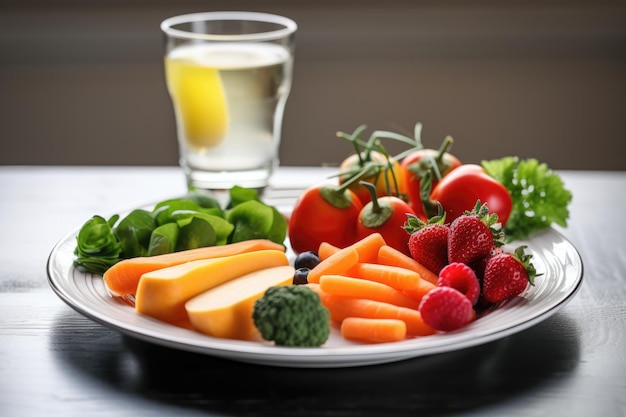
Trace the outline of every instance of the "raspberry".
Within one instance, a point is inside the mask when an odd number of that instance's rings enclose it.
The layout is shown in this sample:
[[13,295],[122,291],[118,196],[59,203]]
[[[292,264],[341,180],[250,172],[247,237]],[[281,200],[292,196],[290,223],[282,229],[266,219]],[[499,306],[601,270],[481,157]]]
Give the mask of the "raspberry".
[[441,287],[444,286],[454,288],[464,294],[474,306],[477,302],[480,294],[480,284],[474,270],[464,263],[455,263],[457,262],[449,264],[440,271],[437,286]]
[[466,296],[454,288],[445,286],[432,288],[423,298],[420,304],[419,308],[422,318],[426,324],[436,330],[445,331],[450,331],[458,329],[462,327],[471,321],[473,315],[471,302]]

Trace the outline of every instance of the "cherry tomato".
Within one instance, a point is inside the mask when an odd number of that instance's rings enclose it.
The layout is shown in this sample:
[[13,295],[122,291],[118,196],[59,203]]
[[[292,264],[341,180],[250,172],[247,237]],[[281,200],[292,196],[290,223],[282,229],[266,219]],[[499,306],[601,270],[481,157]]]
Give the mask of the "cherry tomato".
[[292,249],[297,253],[308,251],[317,251],[324,240],[338,247],[345,247],[357,241],[356,230],[356,222],[363,205],[356,195],[350,190],[330,185],[318,185],[309,188],[302,194],[296,202],[288,224],[288,234]]
[[[401,165],[403,169],[405,189],[408,195],[410,203],[417,216],[424,220],[429,218],[436,214],[436,206],[430,203],[428,198],[422,195],[423,191],[429,194],[435,187],[441,179],[450,173],[453,169],[458,168],[461,164],[460,160],[453,155],[447,152],[453,141],[452,137],[447,136],[438,150],[432,149],[419,149],[412,152],[403,159]],[[432,179],[432,184],[424,190],[421,181],[429,172]]]
[[[339,183],[343,185],[349,181],[353,181],[348,188],[356,194],[364,205],[371,201],[371,195],[367,188],[359,183],[363,181],[376,185],[376,196],[394,195],[398,196],[404,193],[404,178],[399,162],[390,157],[389,158],[379,151],[360,152],[360,155],[355,153],[344,159],[339,168]],[[359,178],[354,178],[356,174]]]
[[[361,239],[373,233],[377,232],[381,234],[388,245],[410,256],[408,245],[410,235],[404,228],[407,218],[407,214],[415,215],[413,209],[403,200],[394,196],[385,196],[381,197],[373,197],[371,201],[364,206],[359,215],[357,226],[357,237]],[[369,191],[374,193],[374,187]]]
[[446,222],[450,223],[466,211],[472,210],[478,200],[487,204],[490,213],[496,213],[503,227],[506,223],[511,213],[512,207],[512,199],[505,186],[487,174],[481,166],[474,164],[464,164],[457,168],[441,179],[430,195],[432,200],[440,202],[446,214]]

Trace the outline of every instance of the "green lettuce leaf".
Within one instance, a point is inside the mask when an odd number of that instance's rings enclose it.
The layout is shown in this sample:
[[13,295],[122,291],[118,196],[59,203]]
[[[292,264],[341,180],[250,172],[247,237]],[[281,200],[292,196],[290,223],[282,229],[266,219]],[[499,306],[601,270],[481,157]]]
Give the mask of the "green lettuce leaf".
[[566,228],[569,217],[569,204],[572,199],[572,194],[565,186],[560,176],[543,163],[533,158],[525,159],[510,156],[499,159],[481,162],[487,173],[506,187],[513,200],[512,212],[505,226],[504,231],[508,241],[523,239],[533,233],[550,227],[555,224]]

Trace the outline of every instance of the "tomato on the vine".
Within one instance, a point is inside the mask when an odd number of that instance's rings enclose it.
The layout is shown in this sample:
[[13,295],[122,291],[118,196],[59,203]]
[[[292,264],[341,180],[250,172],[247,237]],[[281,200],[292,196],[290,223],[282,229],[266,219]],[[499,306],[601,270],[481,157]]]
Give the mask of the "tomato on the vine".
[[[374,195],[369,203],[364,206],[360,212],[357,225],[357,236],[360,240],[373,233],[380,233],[388,245],[410,256],[408,242],[410,235],[404,228],[407,218],[407,214],[415,215],[413,209],[403,200],[394,196],[387,196],[377,197]],[[364,184],[372,195],[376,191],[373,185],[368,183]]]
[[[404,172],[404,179],[405,189],[411,205],[417,216],[424,220],[433,216],[436,212],[436,207],[429,204],[428,194],[434,189],[440,180],[461,165],[461,161],[453,155],[447,152],[453,141],[452,137],[447,136],[442,143],[439,149],[418,149],[408,154],[402,161],[401,166]],[[433,182],[430,184],[425,184],[421,182],[427,176]],[[425,197],[422,193],[426,193]]]
[[443,178],[432,191],[431,196],[432,201],[441,203],[446,215],[446,222],[450,223],[465,212],[472,210],[478,200],[487,205],[490,213],[497,213],[500,224],[504,227],[511,213],[513,204],[512,199],[506,187],[490,176],[486,172],[480,165],[472,164],[465,164],[455,169]]
[[339,168],[339,183],[342,184],[352,180],[354,176],[358,176],[358,180],[351,183],[349,189],[355,193],[364,205],[371,201],[371,195],[368,189],[358,182],[363,181],[373,184],[376,188],[376,195],[380,197],[388,195],[393,195],[398,196],[404,193],[404,177],[402,174],[400,163],[389,156],[377,151],[371,150],[361,152],[360,154],[354,153],[343,160]]
[[361,202],[355,194],[348,189],[331,185],[318,185],[309,188],[301,195],[295,204],[288,223],[288,235],[292,249],[297,253],[308,251],[317,251],[322,242],[328,242],[338,247],[345,247],[357,241],[356,226],[358,216],[363,206]]

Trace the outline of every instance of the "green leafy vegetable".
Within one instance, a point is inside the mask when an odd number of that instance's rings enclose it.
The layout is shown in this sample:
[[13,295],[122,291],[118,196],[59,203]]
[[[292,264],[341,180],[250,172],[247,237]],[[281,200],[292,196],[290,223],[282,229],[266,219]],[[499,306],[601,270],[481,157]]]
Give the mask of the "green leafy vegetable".
[[246,240],[263,238],[272,240],[277,243],[282,243],[286,236],[287,223],[285,218],[274,208],[255,200],[250,200],[239,204],[229,211],[228,211],[226,219],[235,226],[230,242],[237,242]]
[[152,210],[136,209],[120,220],[120,216],[116,214],[107,221],[103,217],[96,215],[83,224],[77,236],[74,265],[79,268],[98,274],[102,274],[113,265],[123,259],[141,256],[150,256],[201,247],[227,244],[231,242],[259,238],[266,238],[283,244],[287,230],[287,220],[276,209],[260,201],[256,190],[233,186],[228,212],[221,208],[215,198],[196,192],[191,192],[179,198],[165,200],[156,204]]
[[101,274],[114,264],[119,261],[119,257],[122,251],[122,246],[113,231],[113,226],[119,218],[119,215],[114,215],[107,221],[101,216],[95,215],[84,224],[77,236],[77,246],[74,252],[76,259],[75,263],[87,270],[92,272]]
[[171,220],[181,225],[187,224],[193,217],[204,221],[212,227],[215,241],[212,245],[222,245],[227,243],[229,237],[235,226],[221,216],[212,215],[201,212],[197,212],[185,210],[180,210],[172,213]]
[[179,236],[176,245],[176,251],[180,251],[190,249],[195,249],[201,247],[215,246],[216,242],[216,233],[212,226],[204,220],[195,216],[193,216],[186,219],[181,220],[178,224],[180,228]]
[[177,199],[167,200],[159,203],[155,206],[154,211],[156,222],[160,225],[175,221],[174,216],[175,212],[179,216],[181,212],[194,213],[202,213],[208,215],[223,217],[223,210],[220,208],[206,208],[201,206],[196,202],[192,200],[184,198],[185,199]]
[[152,256],[174,252],[176,248],[176,242],[177,242],[180,229],[176,223],[168,223],[157,227],[152,232],[148,249],[148,256]]
[[151,213],[145,210],[138,209],[133,211],[120,221],[114,232],[122,245],[122,252],[127,257],[134,257],[145,256],[150,242],[150,236],[156,225],[155,221]]
[[261,201],[257,191],[254,189],[249,188],[245,188],[238,186],[233,186],[229,191],[229,195],[230,199],[229,203],[225,209],[231,209],[240,204],[252,200],[257,201]]
[[222,210],[219,202],[216,198],[209,195],[205,193],[199,192],[190,191],[190,192],[186,194],[183,198],[178,200],[189,200],[197,203],[199,207],[206,209],[216,209],[218,212]]
[[504,230],[508,240],[514,240],[526,238],[530,234],[547,228],[555,224],[566,228],[569,215],[568,206],[572,199],[572,193],[566,189],[562,180],[559,175],[551,170],[545,163],[541,163],[532,158],[526,159],[520,159],[516,157],[504,157],[504,158],[488,161],[482,161],[482,165],[486,172],[505,186],[511,195],[513,202],[513,208]]

